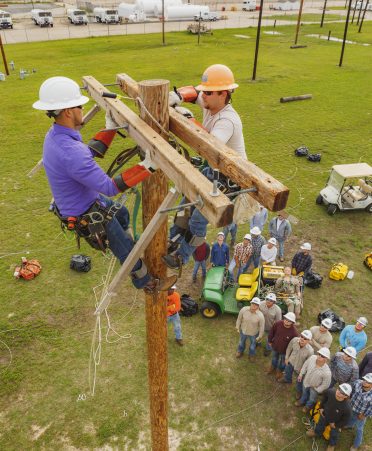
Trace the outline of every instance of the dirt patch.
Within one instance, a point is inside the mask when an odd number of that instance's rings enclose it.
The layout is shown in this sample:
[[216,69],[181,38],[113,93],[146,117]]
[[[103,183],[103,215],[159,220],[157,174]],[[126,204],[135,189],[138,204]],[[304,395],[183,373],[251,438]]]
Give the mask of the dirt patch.
[[33,441],[37,441],[45,432],[51,425],[53,423],[49,423],[49,424],[44,427],[43,427],[36,425],[31,425],[32,435],[31,440]]

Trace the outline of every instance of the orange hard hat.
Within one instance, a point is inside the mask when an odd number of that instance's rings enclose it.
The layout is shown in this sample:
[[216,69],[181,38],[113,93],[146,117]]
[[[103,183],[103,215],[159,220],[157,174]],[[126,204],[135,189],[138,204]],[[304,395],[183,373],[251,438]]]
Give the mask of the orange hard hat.
[[239,85],[235,83],[234,76],[231,70],[227,66],[220,64],[216,64],[208,67],[203,74],[201,83],[197,87],[196,85],[196,90],[201,91],[217,91],[232,90],[238,87]]

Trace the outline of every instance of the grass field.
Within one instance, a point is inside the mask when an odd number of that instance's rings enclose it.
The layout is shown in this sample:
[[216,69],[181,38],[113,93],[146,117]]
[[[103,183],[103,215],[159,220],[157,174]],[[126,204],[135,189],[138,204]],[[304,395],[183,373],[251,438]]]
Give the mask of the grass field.
[[[322,15],[323,14],[305,13],[301,15],[301,22],[318,22],[320,23]],[[298,13],[296,14],[275,15],[273,16],[266,16],[267,19],[278,20],[278,21],[289,20],[296,21],[297,23],[298,17]],[[325,14],[324,22],[343,20],[345,19],[345,17],[340,15],[330,14]]]
[[[47,212],[51,196],[43,170],[30,180],[25,176],[40,158],[43,138],[50,122],[43,114],[31,108],[43,79],[62,74],[78,80],[84,75],[92,75],[104,83],[113,83],[117,73],[126,72],[135,79],[166,78],[174,85],[197,84],[205,67],[218,61],[231,67],[240,86],[234,95],[233,104],[242,117],[248,155],[251,160],[287,185],[291,190],[288,211],[299,220],[287,249],[287,262],[304,239],[313,243],[314,269],[325,276],[321,290],[306,290],[302,327],[315,325],[318,312],[331,306],[350,323],[361,314],[371,317],[372,273],[362,265],[363,254],[371,248],[371,216],[362,211],[328,216],[324,208],[315,205],[315,198],[325,183],[331,166],[337,163],[372,162],[371,111],[372,48],[360,45],[347,45],[343,68],[338,67],[340,44],[304,37],[322,31],[315,25],[301,27],[300,43],[309,45],[306,49],[291,50],[295,27],[281,27],[282,36],[262,36],[257,81],[251,82],[254,40],[238,39],[234,34],[243,32],[254,38],[256,29],[223,30],[202,38],[199,47],[195,38],[184,33],[167,34],[167,46],[161,46],[161,35],[100,38],[5,46],[8,60],[14,60],[17,68],[36,68],[37,72],[21,81],[14,72],[0,87],[2,106],[0,110],[1,138],[1,193],[0,266],[1,276],[0,337],[0,450],[114,449],[123,450],[150,450],[145,325],[142,291],[137,294],[127,281],[109,311],[112,326],[122,335],[129,334],[129,338],[110,344],[103,341],[101,365],[98,369],[95,397],[90,396],[88,377],[90,344],[95,324],[93,287],[100,285],[109,261],[83,244],[82,252],[93,257],[93,269],[87,274],[73,273],[69,268],[70,256],[76,252],[74,241],[61,235],[57,219]],[[169,411],[170,447],[174,450],[256,450],[259,443],[261,450],[311,450],[311,442],[305,437],[301,414],[294,406],[294,393],[291,387],[279,387],[263,372],[269,361],[260,353],[256,364],[234,358],[238,340],[234,317],[226,315],[210,322],[198,316],[182,319],[185,347],[176,347],[171,329],[169,335]],[[26,282],[13,279],[14,266],[26,252],[41,261],[44,270],[35,281]],[[341,260],[355,271],[354,279],[334,283],[326,278],[331,265]],[[313,153],[322,152],[322,160],[318,164],[294,157],[293,150],[300,145],[307,145]],[[365,23],[362,35],[350,27],[349,40],[372,44],[372,24]],[[198,297],[202,283],[190,286],[190,274],[188,270],[178,285],[181,292]],[[313,100],[280,104],[279,97],[312,93]],[[87,140],[105,121],[101,113],[82,132]],[[342,24],[324,26],[322,33],[342,38]],[[338,450],[349,450],[353,434],[343,432]],[[121,149],[122,143],[117,139],[103,166]],[[366,428],[365,449],[371,449],[372,430],[370,423]],[[240,226],[239,238],[247,232],[249,226]],[[213,240],[216,230],[209,228],[209,239]],[[319,441],[319,450],[325,449],[325,443]],[[333,350],[337,348],[338,339],[335,335]]]

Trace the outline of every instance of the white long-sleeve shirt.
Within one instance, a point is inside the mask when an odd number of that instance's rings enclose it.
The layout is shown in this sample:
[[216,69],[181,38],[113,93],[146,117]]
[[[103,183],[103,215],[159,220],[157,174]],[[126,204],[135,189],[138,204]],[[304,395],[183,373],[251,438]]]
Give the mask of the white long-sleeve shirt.
[[320,367],[316,365],[317,355],[313,355],[306,360],[301,369],[300,374],[303,378],[303,386],[306,388],[310,387],[316,390],[316,392],[320,394],[324,391],[330,386],[331,382],[331,371],[328,364],[324,364],[324,365]]

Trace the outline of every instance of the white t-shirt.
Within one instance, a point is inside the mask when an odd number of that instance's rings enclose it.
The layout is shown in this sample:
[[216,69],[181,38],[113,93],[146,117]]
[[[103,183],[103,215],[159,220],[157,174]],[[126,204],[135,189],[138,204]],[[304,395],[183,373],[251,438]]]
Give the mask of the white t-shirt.
[[203,108],[203,127],[211,134],[217,138],[239,154],[243,158],[247,160],[241,120],[238,114],[234,109],[231,104],[227,104],[224,108],[212,116],[211,112],[203,107],[203,101],[200,92],[196,103]]
[[277,222],[276,227],[277,225],[277,231],[278,231],[281,224],[284,220],[285,219],[279,220],[281,219],[277,218]]
[[269,249],[267,244],[266,244],[262,246],[261,251],[261,259],[265,262],[270,263],[275,261],[277,253],[277,248],[278,247],[274,246],[270,249]]

